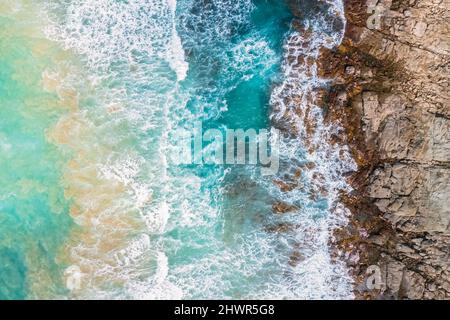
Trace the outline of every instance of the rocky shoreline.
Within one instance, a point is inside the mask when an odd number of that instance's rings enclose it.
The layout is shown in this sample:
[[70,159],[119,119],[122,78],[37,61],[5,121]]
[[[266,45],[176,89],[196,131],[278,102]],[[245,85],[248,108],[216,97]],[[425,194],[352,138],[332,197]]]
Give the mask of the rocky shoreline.
[[336,232],[337,245],[352,271],[355,281],[355,294],[357,299],[450,299],[450,276],[449,259],[450,247],[450,85],[450,0],[383,0],[377,1],[345,0],[347,23],[345,39],[340,47],[333,50],[322,50],[320,72],[323,77],[336,79],[323,101],[328,121],[339,121],[345,129],[345,135],[334,137],[333,143],[348,144],[360,169],[349,178],[355,191],[350,194],[342,194],[342,200],[353,213],[348,228]]

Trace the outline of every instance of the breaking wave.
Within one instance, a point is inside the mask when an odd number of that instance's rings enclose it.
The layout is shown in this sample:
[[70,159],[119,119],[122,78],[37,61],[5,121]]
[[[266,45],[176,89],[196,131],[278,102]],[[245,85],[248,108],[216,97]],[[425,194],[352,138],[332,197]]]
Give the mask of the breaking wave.
[[[347,148],[328,143],[332,134],[341,130],[340,126],[325,123],[321,108],[316,104],[317,92],[330,81],[317,76],[317,63],[320,47],[332,48],[341,42],[345,25],[342,1],[311,1],[321,5],[301,19],[301,30],[289,23],[293,18],[286,4],[278,1],[224,0],[199,1],[191,0],[98,0],[43,1],[50,23],[44,29],[48,38],[59,43],[76,58],[54,66],[43,75],[47,90],[72,103],[71,108],[48,132],[48,138],[72,159],[65,165],[62,183],[66,196],[71,202],[70,214],[77,225],[71,232],[60,258],[66,269],[66,280],[71,298],[88,299],[205,299],[209,298],[258,299],[351,298],[351,281],[343,262],[332,260],[329,245],[333,230],[346,223],[347,210],[338,201],[339,190],[349,190],[342,174],[355,169]],[[171,162],[178,145],[171,134],[176,128],[193,129],[197,121],[220,129],[255,126],[263,128],[269,125],[269,112],[272,123],[284,130],[281,146],[281,170],[277,177],[265,178],[253,167],[227,168],[212,166],[179,166]],[[276,213],[279,204],[291,207],[282,214]]]

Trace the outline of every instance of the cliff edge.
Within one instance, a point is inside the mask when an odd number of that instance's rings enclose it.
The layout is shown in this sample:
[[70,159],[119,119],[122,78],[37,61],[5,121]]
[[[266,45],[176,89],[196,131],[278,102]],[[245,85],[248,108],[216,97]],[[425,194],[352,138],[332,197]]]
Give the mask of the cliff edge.
[[354,274],[356,281],[355,294],[361,299],[450,299],[450,272],[449,263],[450,239],[450,0],[383,0],[377,1],[345,0],[347,21],[346,35],[342,45],[334,51],[323,51],[320,68],[323,76],[336,79],[326,102],[327,118],[331,121],[340,121],[347,131],[345,137],[336,137],[335,142],[349,144],[360,170],[349,179],[356,190],[350,195],[343,194],[342,199],[353,212],[352,220],[348,228],[337,233],[338,243]]

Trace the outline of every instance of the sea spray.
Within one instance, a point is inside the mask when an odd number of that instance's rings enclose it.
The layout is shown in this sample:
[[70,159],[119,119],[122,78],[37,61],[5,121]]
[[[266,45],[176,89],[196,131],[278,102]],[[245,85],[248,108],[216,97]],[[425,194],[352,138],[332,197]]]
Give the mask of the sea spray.
[[184,49],[182,45],[181,40],[176,29],[176,20],[175,18],[176,14],[177,0],[167,0],[172,13],[173,19],[172,18],[173,23],[172,34],[172,42],[171,47],[172,51],[168,58],[170,64],[172,69],[176,72],[178,81],[180,81],[186,78],[189,67],[188,63],[185,60]]
[[176,100],[177,80],[182,80],[186,76],[187,68],[176,32],[174,18],[175,8],[172,2],[154,0],[121,2],[111,1],[71,1],[67,9],[56,3],[48,3],[48,11],[54,26],[45,29],[49,37],[63,44],[66,49],[76,51],[85,63],[84,78],[93,79],[91,92],[83,98],[82,109],[62,119],[53,131],[55,136],[67,129],[72,131],[77,127],[76,134],[69,138],[70,149],[78,156],[67,166],[65,177],[66,195],[72,199],[71,215],[81,228],[72,235],[64,260],[71,265],[79,267],[83,275],[80,288],[71,293],[78,298],[135,298],[168,297],[177,290],[161,290],[159,294],[147,292],[154,284],[163,285],[159,272],[165,260],[160,258],[163,251],[151,236],[163,233],[172,209],[167,198],[172,191],[166,157],[167,135],[170,130],[169,108],[178,105],[181,109],[184,104],[182,100]]
[[347,274],[344,262],[332,260],[329,247],[334,229],[346,224],[348,211],[339,201],[339,192],[344,190],[349,191],[350,187],[343,178],[344,174],[355,170],[355,165],[346,146],[334,145],[330,142],[332,135],[342,130],[338,124],[325,124],[323,113],[317,102],[318,95],[331,79],[324,79],[318,76],[317,62],[321,48],[331,49],[339,45],[342,40],[345,28],[345,20],[342,1],[324,1],[311,4],[311,11],[305,10],[299,24],[294,27],[286,42],[283,69],[286,78],[274,91],[271,98],[273,109],[272,118],[275,123],[286,132],[280,146],[281,162],[285,164],[285,170],[281,172],[279,187],[284,190],[279,196],[280,200],[292,206],[300,208],[295,217],[297,224],[293,241],[297,248],[293,257],[294,296],[306,298],[326,298],[331,299],[352,298],[351,279]]

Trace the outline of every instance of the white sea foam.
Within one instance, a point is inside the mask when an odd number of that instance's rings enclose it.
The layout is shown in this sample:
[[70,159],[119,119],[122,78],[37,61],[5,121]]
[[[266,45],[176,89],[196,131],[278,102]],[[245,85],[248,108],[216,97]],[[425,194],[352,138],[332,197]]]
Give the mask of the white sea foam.
[[107,70],[113,64],[128,62],[133,63],[137,56],[155,57],[166,60],[177,75],[178,80],[184,80],[188,70],[188,65],[185,59],[181,40],[176,30],[175,12],[177,4],[175,0],[135,0],[125,1],[101,0],[97,1],[81,0],[75,0],[70,2],[62,17],[57,15],[61,9],[57,3],[48,3],[50,12],[57,12],[53,16],[56,21],[52,26],[46,28],[46,32],[49,38],[61,41],[67,49],[72,49],[85,56],[90,66],[97,69]]
[[[225,219],[217,206],[223,199],[224,169],[212,170],[207,178],[201,178],[192,170],[171,165],[167,155],[176,147],[168,132],[179,126],[190,128],[199,117],[210,119],[220,116],[226,106],[223,101],[203,103],[208,99],[198,96],[202,109],[192,113],[185,105],[194,93],[183,91],[179,82],[185,78],[188,71],[183,45],[192,50],[213,48],[206,52],[206,59],[216,58],[213,54],[227,54],[231,83],[238,72],[240,81],[248,80],[249,71],[257,69],[264,73],[276,59],[275,54],[262,37],[252,34],[240,43],[227,45],[236,27],[246,24],[254,7],[251,0],[213,0],[204,5],[195,1],[153,0],[101,1],[73,0],[66,8],[53,3],[48,6],[55,18],[53,26],[47,29],[47,34],[82,56],[88,67],[88,75],[95,93],[88,97],[95,100],[95,107],[82,111],[84,117],[89,119],[89,132],[76,135],[75,151],[83,155],[90,152],[96,155],[82,170],[83,179],[95,169],[103,186],[125,190],[104,208],[109,193],[99,195],[99,199],[89,198],[80,202],[87,214],[98,208],[98,215],[81,223],[88,231],[90,241],[79,241],[70,251],[70,259],[87,270],[83,275],[84,290],[79,297],[153,299],[204,298],[348,298],[350,290],[343,265],[332,261],[327,247],[333,227],[345,223],[345,209],[335,210],[324,218],[316,217],[322,210],[305,201],[310,206],[295,215],[298,232],[293,235],[280,235],[261,232],[249,232],[242,235],[229,226],[245,209],[245,203],[236,208],[236,217]],[[351,160],[334,163],[342,149],[320,144],[337,128],[321,126],[312,139],[317,151],[306,159],[317,164],[315,171],[323,173],[331,204],[335,200],[340,189],[347,187],[340,174],[351,167]],[[272,101],[277,112],[273,117],[281,119],[286,111],[295,119],[292,106],[284,103],[283,98],[313,91],[325,81],[318,78],[314,63],[309,69],[288,63],[287,54],[284,69],[286,81],[274,91]],[[315,60],[320,46],[333,46],[340,42],[343,33],[321,33],[321,24],[326,25],[326,16],[315,22],[311,20],[309,28],[315,32],[308,47],[301,47],[308,40],[298,33],[291,34],[286,51],[295,50],[294,55],[304,54]],[[309,198],[307,192],[299,189],[283,194],[269,181],[258,179],[275,198],[291,202]],[[305,147],[298,140],[284,139],[281,152],[285,160],[296,159]],[[287,265],[293,241],[303,245],[306,260],[294,268]],[[141,217],[139,230],[129,230],[131,224],[121,224],[123,218],[135,219]],[[174,18],[177,6],[181,6],[180,33],[184,35],[182,45]],[[180,261],[179,256],[184,249],[199,255]],[[100,249],[99,242],[103,239],[115,240],[113,246]],[[320,110],[312,108],[314,119],[319,124],[323,121]],[[215,233],[222,227],[232,234],[225,239]],[[219,91],[216,97],[223,97],[232,87],[226,86]],[[340,13],[341,0],[329,14]],[[244,183],[237,193],[250,192]],[[305,179],[312,181],[314,172],[306,173]],[[219,184],[215,189],[206,187],[212,182]],[[300,122],[295,124],[303,134],[304,128]],[[224,44],[225,52],[220,47],[214,48],[215,43]],[[176,73],[177,82],[170,73],[170,68]],[[256,278],[254,283],[246,282],[251,276]],[[200,11],[190,9],[200,5]],[[179,238],[169,235],[172,230]]]
[[118,265],[124,266],[128,266],[136,262],[136,260],[140,258],[146,251],[150,249],[150,238],[145,233],[132,241],[126,248],[119,250],[115,255]]
[[[299,186],[288,192],[282,192],[268,185],[276,197],[286,202],[298,205],[302,208],[287,221],[296,224],[295,242],[299,245],[304,259],[294,269],[294,296],[316,299],[335,299],[352,297],[352,279],[348,276],[344,261],[335,261],[331,258],[328,246],[334,229],[346,224],[349,211],[338,202],[340,191],[350,189],[342,174],[356,169],[347,147],[330,144],[330,138],[341,130],[338,124],[324,124],[323,110],[314,103],[318,88],[325,87],[330,80],[318,77],[317,62],[321,48],[332,48],[340,44],[344,35],[345,21],[342,1],[338,0],[325,1],[328,5],[328,12],[311,14],[311,18],[303,21],[305,31],[292,31],[286,42],[283,69],[286,80],[273,91],[271,102],[274,109],[272,118],[275,122],[296,132],[296,138],[284,137],[281,142],[280,153],[285,168],[280,175],[282,180],[284,174],[293,177],[299,165],[295,161],[301,158],[303,163],[314,163],[314,168],[302,169],[300,178],[293,178]],[[341,30],[335,30],[331,24],[337,16],[342,21]],[[322,198],[323,205],[317,202]],[[312,130],[307,126],[313,126]],[[313,194],[314,200],[310,199]]]
[[270,68],[278,62],[278,59],[275,52],[270,47],[268,43],[263,39],[254,36],[248,38],[234,46],[227,55],[228,60],[227,65],[230,72],[229,78],[233,79],[237,76],[241,76],[243,80],[249,80],[255,76],[259,70],[260,75],[264,76],[264,75],[268,70]]
[[[167,171],[166,150],[168,146],[167,135],[176,119],[172,120],[170,112],[177,108],[183,108],[185,100],[177,100],[177,85],[168,67],[174,70],[179,82],[186,77],[188,66],[185,60],[181,40],[177,34],[175,20],[176,2],[164,0],[99,1],[73,0],[66,6],[56,2],[48,2],[48,11],[53,24],[45,30],[48,37],[62,43],[64,47],[80,55],[88,68],[82,78],[90,78],[94,92],[87,97],[95,101],[95,108],[80,110],[91,131],[82,132],[71,145],[75,151],[91,154],[77,171],[70,169],[69,176],[75,176],[83,172],[91,172],[94,167],[97,171],[96,183],[102,184],[90,198],[74,199],[82,211],[75,218],[84,228],[85,238],[98,241],[78,241],[79,245],[70,248],[70,259],[86,269],[84,289],[77,293],[83,298],[95,297],[104,298],[130,297],[137,298],[165,297],[164,291],[180,292],[172,285],[160,279],[168,272],[167,261],[163,259],[163,249],[150,242],[149,235],[163,234],[172,211],[171,199],[173,179]],[[108,282],[125,283],[127,290],[120,293],[108,288]],[[158,265],[153,274],[144,267],[153,263]],[[178,188],[178,196],[189,197],[182,188]],[[142,236],[132,239],[128,236],[140,232],[146,232]],[[104,245],[109,237],[114,245]],[[142,220],[139,227],[136,222],[140,216]],[[134,225],[138,230],[129,229]]]
[[146,224],[149,231],[153,233],[157,233],[159,234],[163,233],[166,229],[167,222],[170,216],[170,210],[169,205],[165,202],[161,202],[157,207],[153,206],[143,214],[143,218]]
[[178,300],[183,298],[183,291],[169,281],[167,279],[169,272],[169,267],[168,258],[165,253],[158,251],[156,254],[156,270],[154,276],[145,281],[129,281],[126,286],[132,299],[141,300]]
[[180,81],[186,78],[189,66],[185,59],[184,51],[181,40],[176,29],[176,22],[175,18],[176,14],[177,0],[167,0],[172,13],[173,19],[171,51],[171,53],[168,57],[168,60],[172,68],[177,74],[177,79]]

